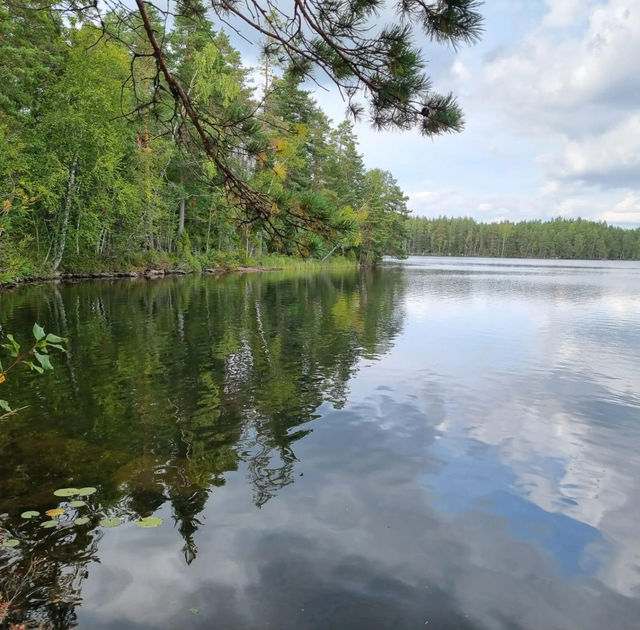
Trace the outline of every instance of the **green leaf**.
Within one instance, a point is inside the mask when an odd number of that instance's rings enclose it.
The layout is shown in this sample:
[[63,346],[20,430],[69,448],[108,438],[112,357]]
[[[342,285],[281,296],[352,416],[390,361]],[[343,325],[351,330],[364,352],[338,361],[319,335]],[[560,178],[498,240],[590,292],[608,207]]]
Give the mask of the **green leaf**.
[[33,334],[36,340],[39,341],[45,337],[45,332],[43,328],[36,323],[34,323],[33,330]]
[[42,522],[40,526],[44,528],[53,528],[58,526],[59,522],[58,520],[50,520]]
[[116,527],[120,525],[124,522],[124,518],[118,517],[113,518],[105,518],[100,521],[99,524],[101,527],[110,528]]
[[16,547],[20,544],[19,540],[15,539],[9,539],[2,542],[2,546],[5,547],[10,547],[8,548]]
[[53,366],[51,365],[50,358],[48,355],[42,354],[39,353],[34,351],[34,354],[36,358],[45,370],[53,370]]
[[7,412],[11,412],[11,408],[9,404],[6,400],[1,400],[0,398],[0,408]]
[[48,343],[47,347],[52,348],[50,347],[55,348],[61,351],[66,353],[67,351],[64,347],[56,343]]
[[33,362],[29,362],[25,361],[25,365],[26,365],[31,369],[41,374],[44,372],[43,368],[34,364]]
[[87,517],[82,517],[78,518],[73,522],[77,525],[84,525],[89,523],[90,519]]
[[21,518],[26,519],[30,519],[38,516],[41,514],[37,511],[31,510],[30,511],[26,511],[21,514]]
[[[11,343],[12,348],[17,352],[20,348],[20,344],[16,341],[13,335],[14,334],[7,334],[7,338]],[[9,346],[4,346],[7,347]]]
[[20,344],[15,340],[12,334],[7,334],[7,338],[10,342],[10,344],[2,344],[2,347],[8,350],[10,355],[15,358],[18,354],[20,348]]
[[163,523],[163,519],[158,517],[150,516],[151,517],[146,517],[135,523],[137,526],[143,528],[154,528],[159,526]]
[[79,489],[75,488],[61,488],[63,489],[58,489],[53,492],[54,495],[58,497],[67,497],[74,496],[79,494]]
[[77,500],[70,502],[68,505],[73,508],[77,508],[81,507],[86,506],[86,502],[85,502],[81,500]]
[[94,487],[83,487],[85,488],[81,488],[75,493],[79,496],[88,496],[93,494],[98,490]]
[[62,343],[67,341],[67,339],[58,336],[51,333],[48,333],[46,337],[46,341],[50,343],[58,343],[56,344]]

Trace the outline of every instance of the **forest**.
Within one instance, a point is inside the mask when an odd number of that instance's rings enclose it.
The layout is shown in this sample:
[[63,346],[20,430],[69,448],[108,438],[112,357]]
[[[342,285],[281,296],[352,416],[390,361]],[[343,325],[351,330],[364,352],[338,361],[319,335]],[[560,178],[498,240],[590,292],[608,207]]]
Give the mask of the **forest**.
[[[351,121],[332,122],[303,87],[304,76],[285,61],[272,40],[263,41],[260,68],[246,66],[226,35],[191,4],[167,26],[162,14],[149,8],[145,15],[163,35],[166,65],[184,88],[201,120],[212,121],[205,145],[185,120],[184,106],[178,107],[158,78],[156,63],[138,17],[114,10],[95,17],[57,11],[37,1],[3,4],[0,13],[0,281],[65,272],[99,271],[155,267],[195,270],[210,267],[230,267],[273,254],[322,259],[339,254],[355,262],[372,263],[385,254],[400,253],[405,239],[406,198],[389,171],[365,169]],[[210,160],[212,137],[216,142],[216,161]]]
[[408,238],[406,248],[407,254],[501,257],[634,260],[640,259],[640,228],[626,229],[609,225],[604,222],[597,222],[580,219],[565,219],[559,218],[549,221],[533,221],[489,223],[476,222],[473,218],[451,218],[443,216],[436,218],[413,217],[407,221]]
[[[231,268],[252,263],[278,267],[294,259],[374,264],[384,255],[431,254],[589,258],[638,258],[640,250],[638,233],[582,221],[481,224],[469,219],[409,219],[408,200],[391,172],[365,166],[353,125],[367,110],[356,98],[362,94],[374,129],[416,130],[427,136],[461,131],[465,121],[453,95],[434,93],[421,51],[412,45],[414,22],[435,42],[455,45],[477,41],[483,26],[474,0],[429,4],[405,1],[400,12],[406,25],[381,26],[377,32],[368,26],[381,5],[380,0],[335,4],[334,9],[287,19],[276,5],[244,12],[225,1],[179,0],[166,7],[140,1],[82,5],[73,1],[7,0],[0,10],[0,283],[59,274],[155,269],[190,271]],[[324,73],[342,95],[347,110],[342,121],[331,121],[314,100],[313,90],[322,88],[314,68]],[[257,63],[244,61],[227,33],[237,31],[229,17],[241,19],[258,34],[253,40]]]

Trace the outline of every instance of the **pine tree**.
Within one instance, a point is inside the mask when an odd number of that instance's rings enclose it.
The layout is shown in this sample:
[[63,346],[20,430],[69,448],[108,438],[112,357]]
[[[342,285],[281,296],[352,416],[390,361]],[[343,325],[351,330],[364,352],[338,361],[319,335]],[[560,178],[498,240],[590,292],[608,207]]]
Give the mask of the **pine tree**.
[[[347,102],[350,113],[357,119],[362,118],[368,106],[368,118],[376,129],[418,129],[427,136],[462,130],[463,117],[454,95],[436,93],[426,72],[422,51],[413,44],[414,29],[421,29],[431,40],[456,46],[476,41],[483,30],[478,0],[440,0],[426,3],[421,0],[402,0],[397,7],[396,23],[376,27],[376,19],[383,6],[383,0],[294,0],[289,11],[274,0],[248,0],[244,6],[228,0],[210,0],[210,5],[221,24],[239,24],[267,38],[268,43],[293,74],[317,81],[330,80]],[[118,28],[107,29],[110,36],[119,37],[119,24],[141,20],[150,47],[132,48],[134,66],[153,56],[156,66],[153,82],[157,89],[152,100],[139,106],[155,106],[169,98],[175,102],[172,125],[179,116],[210,159],[231,201],[242,210],[247,224],[260,223],[273,239],[283,240],[302,226],[312,228],[316,213],[303,211],[295,199],[275,199],[267,187],[249,186],[230,157],[230,143],[246,148],[242,138],[247,118],[224,122],[212,116],[190,92],[187,84],[170,62],[170,45],[154,25],[154,15],[175,15],[186,20],[206,20],[206,8],[201,0],[177,0],[168,7],[143,0],[135,0],[135,8],[123,0],[116,0],[108,5],[117,7],[120,18]],[[100,14],[104,9],[100,3],[87,6],[71,1],[74,12],[107,25]]]

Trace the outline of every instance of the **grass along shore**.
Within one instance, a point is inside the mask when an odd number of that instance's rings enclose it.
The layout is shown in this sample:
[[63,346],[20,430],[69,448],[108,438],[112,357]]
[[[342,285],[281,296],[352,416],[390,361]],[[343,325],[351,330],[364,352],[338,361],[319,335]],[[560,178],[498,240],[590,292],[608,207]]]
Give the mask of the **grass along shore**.
[[354,257],[336,255],[323,260],[283,255],[271,254],[256,258],[240,256],[235,253],[231,255],[219,254],[204,260],[198,257],[192,257],[185,259],[169,256],[146,261],[139,261],[135,264],[120,263],[106,266],[91,264],[84,266],[74,265],[55,273],[45,270],[34,270],[30,273],[25,270],[0,270],[0,288],[7,288],[30,282],[85,279],[141,277],[152,278],[170,275],[209,274],[213,275],[233,272],[242,273],[283,270],[319,270],[327,268],[355,268],[358,264]]

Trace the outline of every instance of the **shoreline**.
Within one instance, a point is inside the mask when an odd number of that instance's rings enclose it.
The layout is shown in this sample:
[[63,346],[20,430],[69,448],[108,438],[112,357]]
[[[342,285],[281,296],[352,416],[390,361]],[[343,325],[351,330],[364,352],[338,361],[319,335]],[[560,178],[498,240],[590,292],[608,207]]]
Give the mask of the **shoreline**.
[[[302,271],[307,267],[314,270],[334,268],[340,266],[347,266],[344,261],[321,263],[317,261],[292,265],[246,265],[234,267],[204,267],[200,269],[187,269],[163,267],[149,267],[142,269],[135,269],[111,271],[99,271],[63,272],[49,275],[20,277],[9,281],[0,282],[0,293],[5,290],[10,290],[24,285],[42,283],[58,283],[93,280],[140,279],[150,280],[170,276],[203,275],[212,275],[219,276],[236,273],[247,274],[281,271]],[[358,266],[354,261],[353,267]]]
[[23,285],[44,282],[51,283],[106,279],[124,279],[128,278],[135,279],[154,279],[169,276],[202,275],[224,275],[232,273],[256,273],[272,271],[282,271],[284,267],[243,266],[231,268],[204,268],[200,270],[195,270],[156,268],[149,268],[142,270],[112,271],[104,272],[66,272],[50,275],[19,278],[14,280],[0,283],[0,291],[15,288]]

